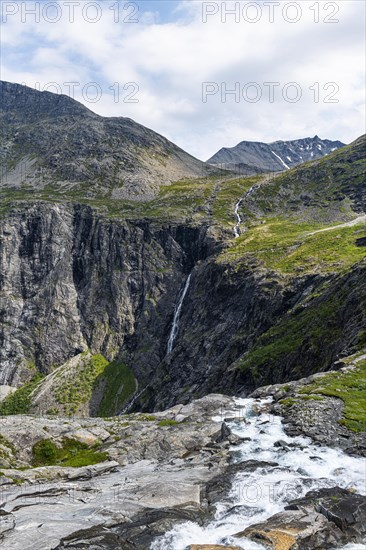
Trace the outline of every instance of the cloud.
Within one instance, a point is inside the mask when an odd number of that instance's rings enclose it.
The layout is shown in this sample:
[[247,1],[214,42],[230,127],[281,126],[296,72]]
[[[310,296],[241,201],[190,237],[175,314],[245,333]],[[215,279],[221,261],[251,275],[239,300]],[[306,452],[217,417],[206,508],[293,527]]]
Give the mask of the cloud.
[[[74,88],[75,98],[100,114],[112,116],[127,116],[165,135],[196,156],[206,159],[223,146],[231,146],[245,139],[269,141],[315,135],[349,142],[364,132],[364,11],[364,3],[352,0],[333,2],[271,2],[275,17],[271,23],[269,2],[235,2],[171,2],[140,2],[120,3],[116,13],[116,2],[100,2],[100,11],[92,7],[85,12],[86,3],[75,3],[74,21],[70,22],[70,12],[63,0],[59,0],[60,20],[51,24],[52,11],[42,14],[47,2],[41,2],[41,16],[38,23],[30,16],[20,23],[21,13],[10,15],[2,26],[2,79],[23,82],[33,87],[40,82],[41,89],[49,82],[58,82],[63,92],[67,92],[66,82],[80,82]],[[99,101],[92,104],[84,86],[95,81],[102,91]],[[208,96],[206,104],[202,100],[202,85],[206,82],[215,83],[216,95]],[[250,101],[255,88],[245,86],[253,81],[260,87],[261,97],[256,103]],[[296,82],[302,94],[298,102],[290,102],[297,90],[290,82]],[[226,21],[222,6],[234,10],[239,3],[237,16],[227,14]],[[277,82],[272,102],[266,82]],[[225,95],[225,88],[239,90],[239,98],[232,94]],[[204,11],[217,11],[203,22]],[[261,19],[254,23],[248,22],[259,14]],[[129,83],[136,83],[137,87],[123,87]],[[91,22],[98,15],[99,21]],[[297,23],[289,22],[297,17]],[[137,19],[138,23],[127,22]]]

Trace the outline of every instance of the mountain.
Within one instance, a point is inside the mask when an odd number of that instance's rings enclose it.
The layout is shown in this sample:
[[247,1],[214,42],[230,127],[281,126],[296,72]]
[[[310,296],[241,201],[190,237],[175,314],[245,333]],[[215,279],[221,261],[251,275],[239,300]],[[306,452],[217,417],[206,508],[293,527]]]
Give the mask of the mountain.
[[[338,359],[360,351],[365,347],[366,305],[366,233],[365,136],[322,158],[280,173],[240,177],[231,173],[208,173],[207,167],[165,139],[127,119],[106,119],[98,116],[68,98],[3,83],[1,158],[6,177],[0,189],[0,385],[9,395],[0,406],[0,413],[45,412],[52,415],[109,416],[128,410],[151,412],[217,391],[246,394],[260,385],[283,382],[336,367]],[[174,181],[179,171],[187,175]],[[132,183],[138,182],[140,196]],[[27,164],[29,171],[20,170]]]
[[163,137],[128,118],[111,118],[99,116],[69,97],[35,90],[21,85],[1,81],[0,86],[0,121],[2,128],[0,140],[1,186],[7,188],[49,189],[62,193],[77,193],[91,197],[108,197],[142,201],[155,196],[161,185],[184,178],[202,176],[214,170],[190,155]]
[[307,138],[290,141],[277,141],[269,144],[258,142],[243,141],[234,147],[230,148],[222,148],[206,162],[215,165],[220,165],[225,168],[238,170],[245,174],[255,173],[259,171],[277,172],[287,170],[304,162],[321,158],[346,145],[339,141],[323,140],[316,136],[313,138]]

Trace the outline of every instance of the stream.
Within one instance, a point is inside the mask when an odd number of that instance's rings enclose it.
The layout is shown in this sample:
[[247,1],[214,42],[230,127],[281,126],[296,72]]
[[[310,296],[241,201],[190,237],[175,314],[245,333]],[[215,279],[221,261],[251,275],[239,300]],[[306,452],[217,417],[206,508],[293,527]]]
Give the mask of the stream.
[[[283,510],[289,501],[302,497],[310,490],[339,486],[343,488],[353,488],[361,494],[366,494],[365,463],[363,458],[349,456],[340,450],[314,445],[310,439],[305,437],[291,437],[285,434],[281,417],[271,415],[263,411],[270,403],[270,399],[263,399],[259,402],[253,399],[237,399],[237,411],[225,411],[213,419],[221,422],[225,418],[230,418],[228,424],[233,432],[243,438],[249,438],[238,446],[232,447],[232,458],[234,463],[250,460],[276,462],[278,466],[259,467],[253,472],[239,472],[235,476],[230,493],[226,499],[216,505],[216,511],[213,519],[204,526],[191,522],[180,524],[155,541],[150,550],[184,550],[191,544],[231,544],[247,550],[262,550],[267,547],[245,538],[236,538],[234,534],[243,531],[246,527],[258,523]],[[352,550],[364,550],[364,545],[356,544],[349,544],[343,549]],[[287,444],[282,447],[273,446],[279,441]]]
[[237,238],[241,235],[240,226],[241,225],[243,221],[239,213],[239,209],[242,203],[246,199],[251,195],[254,190],[258,188],[258,185],[253,185],[247,192],[244,196],[239,199],[235,206],[234,213],[237,219],[237,222],[234,227],[234,234],[235,238]]

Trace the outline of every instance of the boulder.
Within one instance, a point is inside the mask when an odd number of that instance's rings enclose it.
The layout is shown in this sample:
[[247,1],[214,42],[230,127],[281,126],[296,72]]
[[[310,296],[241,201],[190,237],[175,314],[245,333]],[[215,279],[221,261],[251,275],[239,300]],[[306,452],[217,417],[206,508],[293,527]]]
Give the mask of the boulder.
[[306,512],[297,510],[281,512],[275,515],[263,522],[247,528],[243,531],[235,534],[234,536],[239,538],[244,537],[265,545],[274,550],[320,550],[342,542],[343,536],[342,532],[334,525],[330,525],[327,519],[323,516],[315,512]]
[[291,501],[284,511],[277,514],[265,521],[249,527],[234,536],[239,537],[246,537],[266,545],[274,550],[321,550],[325,548],[338,547],[351,542],[356,543],[364,542],[366,534],[366,497],[361,495],[352,493],[345,489],[335,487],[311,491],[302,498]]
[[343,532],[355,542],[362,542],[366,536],[366,496],[351,492],[345,489],[338,487],[309,491],[304,498],[291,501],[286,510],[315,510],[332,522]]

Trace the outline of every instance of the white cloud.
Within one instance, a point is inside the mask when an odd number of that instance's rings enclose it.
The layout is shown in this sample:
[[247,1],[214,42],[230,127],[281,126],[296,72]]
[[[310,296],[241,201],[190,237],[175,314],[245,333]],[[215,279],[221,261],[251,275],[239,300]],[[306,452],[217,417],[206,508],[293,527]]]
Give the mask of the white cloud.
[[[77,81],[82,84],[75,88],[75,97],[100,114],[114,116],[128,116],[165,135],[196,156],[206,159],[223,146],[231,146],[244,139],[268,141],[318,134],[322,137],[351,141],[364,131],[364,28],[364,3],[353,0],[333,2],[298,3],[301,9],[301,19],[296,23],[287,23],[282,14],[286,0],[276,10],[274,23],[269,22],[269,8],[260,3],[262,18],[256,23],[249,23],[242,18],[238,24],[231,15],[224,24],[219,13],[202,22],[202,2],[181,2],[176,11],[172,11],[169,22],[159,23],[146,2],[140,5],[140,23],[126,23],[121,20],[129,14],[120,11],[120,22],[114,22],[109,1],[101,4],[103,10],[100,22],[93,24],[88,22],[79,10],[75,9],[75,22],[69,23],[64,3],[60,0],[63,19],[53,24],[41,19],[38,24],[30,18],[24,23],[19,23],[19,15],[9,16],[2,33],[3,51],[2,79],[25,82],[31,86],[40,81],[42,86],[51,81],[58,82],[66,93],[64,82]],[[219,93],[203,104],[201,94],[202,82],[226,83],[230,89],[239,81],[241,91],[249,81],[262,84],[263,98],[255,104],[241,98],[237,104],[231,95],[223,104]],[[136,82],[139,86],[138,103],[115,102],[109,87],[116,83]],[[88,103],[81,93],[82,85],[92,81],[98,82],[103,90],[101,100],[95,104]],[[284,102],[281,91],[288,82],[297,82],[303,92],[299,103]],[[339,89],[335,96],[339,103],[323,103],[333,88],[323,89],[328,82],[335,82]],[[268,90],[262,83],[270,81],[282,83],[276,90],[273,104],[269,102]],[[340,12],[332,16],[339,19],[339,23],[325,23],[324,19],[338,6]],[[319,82],[319,102],[314,101],[314,92],[308,88]],[[313,5],[319,5],[320,23],[314,23]],[[295,12],[289,7],[286,15],[293,17]],[[236,3],[226,2],[227,8]],[[122,92],[122,100],[129,90]],[[249,3],[241,2],[242,8]]]

